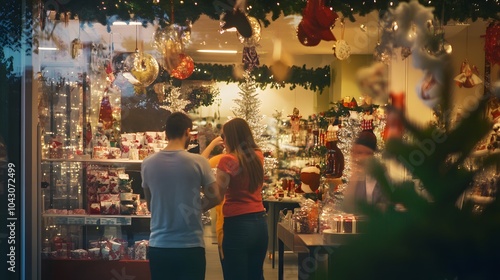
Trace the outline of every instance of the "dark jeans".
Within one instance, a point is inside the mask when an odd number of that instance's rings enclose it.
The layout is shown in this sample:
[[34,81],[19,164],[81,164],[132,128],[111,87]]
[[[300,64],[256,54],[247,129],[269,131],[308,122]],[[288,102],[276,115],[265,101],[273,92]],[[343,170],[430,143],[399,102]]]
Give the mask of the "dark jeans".
[[205,249],[201,247],[189,248],[165,248],[149,247],[149,261],[151,276],[151,280],[167,279],[184,280],[204,280],[205,276],[206,266]]
[[263,264],[266,254],[268,243],[267,214],[264,212],[260,212],[231,217],[224,218],[223,232],[224,232],[222,245],[224,256],[223,267],[224,280],[259,280],[263,279]]

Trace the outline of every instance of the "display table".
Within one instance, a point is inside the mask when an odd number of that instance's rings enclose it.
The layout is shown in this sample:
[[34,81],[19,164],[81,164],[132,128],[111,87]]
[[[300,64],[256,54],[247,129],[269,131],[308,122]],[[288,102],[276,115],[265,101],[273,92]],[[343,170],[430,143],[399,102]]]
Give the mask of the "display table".
[[117,261],[99,260],[42,260],[42,280],[65,280],[69,279],[76,280],[108,280],[113,279],[117,280],[122,279],[147,280],[151,278],[150,276],[149,261],[145,260],[121,260]]
[[264,200],[263,203],[267,211],[268,217],[268,232],[269,236],[268,243],[268,247],[269,255],[272,261],[272,268],[276,267],[275,266],[275,253],[277,249],[278,238],[276,233],[277,225],[279,221],[279,211],[285,209],[293,211],[293,209],[300,207],[299,202],[288,199],[283,200]]
[[333,254],[336,248],[342,245],[343,242],[325,242],[321,234],[297,234],[287,227],[278,222],[277,226],[278,248],[278,279],[282,280],[284,273],[284,266],[283,262],[285,245],[298,255],[297,267],[299,280],[304,279],[332,279],[332,276],[328,274],[333,258]]

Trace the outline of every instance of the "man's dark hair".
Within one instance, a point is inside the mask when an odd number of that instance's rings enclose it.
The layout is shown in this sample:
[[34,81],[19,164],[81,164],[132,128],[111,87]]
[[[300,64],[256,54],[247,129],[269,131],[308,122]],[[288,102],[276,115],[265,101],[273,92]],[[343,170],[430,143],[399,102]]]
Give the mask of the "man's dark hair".
[[166,123],[166,127],[165,129],[167,138],[170,140],[182,138],[185,132],[188,128],[192,129],[193,124],[192,120],[189,116],[184,113],[180,112],[174,112],[167,118]]

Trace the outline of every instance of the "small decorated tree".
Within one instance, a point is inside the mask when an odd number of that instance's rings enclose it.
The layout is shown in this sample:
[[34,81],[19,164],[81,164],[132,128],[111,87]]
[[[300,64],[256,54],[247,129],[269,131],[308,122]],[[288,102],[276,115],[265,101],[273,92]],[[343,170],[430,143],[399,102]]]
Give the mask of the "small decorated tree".
[[262,125],[263,116],[260,112],[261,100],[260,100],[256,91],[256,84],[254,78],[247,70],[244,75],[244,81],[239,86],[240,90],[241,90],[238,94],[239,98],[235,99],[234,101],[236,105],[232,110],[234,115],[247,121],[251,129],[256,142],[262,148],[266,140],[264,136],[263,136],[267,127],[263,124]]
[[[403,111],[390,105],[389,110],[401,123],[409,137],[389,137],[386,142],[384,156],[398,162],[412,175],[410,180],[395,183],[390,177],[384,164],[376,160],[371,163],[370,170],[393,205],[398,205],[403,207],[389,207],[385,211],[367,204],[360,206],[367,218],[366,231],[335,252],[332,264],[333,279],[458,279],[500,279],[500,271],[497,266],[500,259],[500,201],[497,196],[479,212],[470,205],[461,203],[461,199],[480,171],[500,163],[500,155],[491,154],[483,157],[478,169],[464,168],[478,142],[490,131],[492,124],[484,117],[487,101],[494,97],[486,94],[478,101],[477,105],[467,109],[467,114],[463,113],[461,121],[456,124],[452,123],[451,105],[452,79],[449,64],[450,54],[447,50],[442,35],[432,30],[428,23],[434,21],[431,10],[422,6],[416,0],[401,4],[387,15],[385,24],[401,27],[390,36],[394,47],[411,47],[416,67],[422,69],[427,77],[431,76],[434,82],[418,92],[425,103],[435,110],[439,109],[439,125],[418,126],[406,118]],[[408,41],[408,31],[418,34],[414,41]]]

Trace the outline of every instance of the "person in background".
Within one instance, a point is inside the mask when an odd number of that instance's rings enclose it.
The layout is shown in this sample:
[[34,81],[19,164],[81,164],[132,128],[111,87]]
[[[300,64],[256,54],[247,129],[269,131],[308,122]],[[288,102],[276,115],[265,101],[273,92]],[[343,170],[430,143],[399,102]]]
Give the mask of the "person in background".
[[377,150],[377,139],[374,133],[370,130],[362,130],[359,134],[353,145],[351,152],[351,158],[352,174],[344,194],[343,210],[348,213],[359,214],[359,203],[366,203],[375,205],[384,210],[387,206],[387,201],[381,190],[381,188],[377,181],[366,172],[366,166],[369,160],[373,158],[374,154]]
[[[142,185],[151,217],[149,248],[149,261],[152,280],[163,279],[168,275],[168,279],[201,280],[205,278],[206,264],[205,249],[201,213],[220,203],[222,197],[217,186],[215,177],[210,167],[208,160],[200,155],[187,152],[192,126],[192,120],[185,113],[177,112],[171,114],[166,120],[166,135],[169,141],[165,149],[144,159],[141,168]],[[204,196],[200,198],[200,186]]]
[[263,154],[255,142],[248,123],[240,118],[234,118],[223,125],[221,136],[213,140],[208,146],[204,154],[209,155],[213,148],[221,144],[225,145],[226,153],[220,159],[217,168],[217,183],[220,188],[220,193],[226,195],[222,210],[224,219],[223,225],[222,248],[222,267],[225,280],[258,280],[263,279],[263,265],[266,254],[268,242],[267,215],[263,206],[261,193],[264,175],[263,164],[264,159]]

